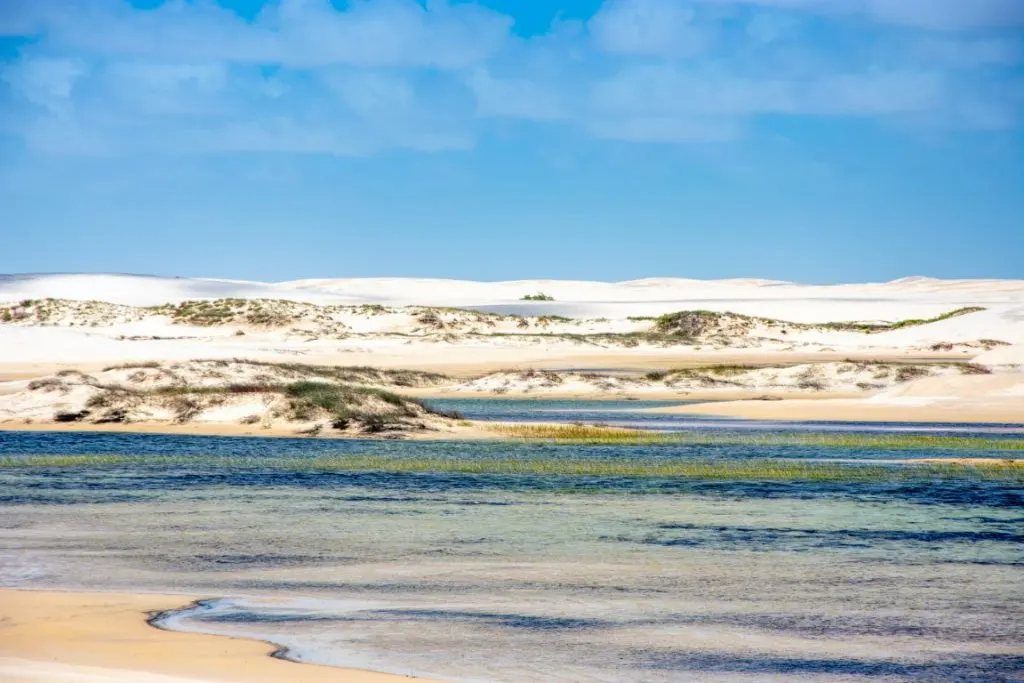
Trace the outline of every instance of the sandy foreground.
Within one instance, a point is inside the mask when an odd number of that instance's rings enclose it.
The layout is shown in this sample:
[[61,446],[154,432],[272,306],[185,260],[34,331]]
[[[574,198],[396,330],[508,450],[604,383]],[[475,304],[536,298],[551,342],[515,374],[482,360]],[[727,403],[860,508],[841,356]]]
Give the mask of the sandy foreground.
[[7,683],[282,683],[388,683],[413,680],[414,677],[297,663],[271,657],[276,648],[268,643],[224,637],[164,631],[146,623],[153,612],[182,608],[194,598],[184,596],[0,590],[0,679]]

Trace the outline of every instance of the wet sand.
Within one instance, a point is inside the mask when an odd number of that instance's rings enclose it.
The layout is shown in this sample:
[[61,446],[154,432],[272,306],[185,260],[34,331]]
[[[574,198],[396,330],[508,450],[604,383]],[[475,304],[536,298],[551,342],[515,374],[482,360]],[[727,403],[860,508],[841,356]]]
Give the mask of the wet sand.
[[183,608],[193,597],[168,595],[27,591],[0,589],[0,678],[8,683],[110,683],[261,683],[265,682],[314,683],[395,683],[423,678],[297,663],[270,656],[279,648],[267,643],[221,636],[165,631],[149,625],[147,621],[155,612]]

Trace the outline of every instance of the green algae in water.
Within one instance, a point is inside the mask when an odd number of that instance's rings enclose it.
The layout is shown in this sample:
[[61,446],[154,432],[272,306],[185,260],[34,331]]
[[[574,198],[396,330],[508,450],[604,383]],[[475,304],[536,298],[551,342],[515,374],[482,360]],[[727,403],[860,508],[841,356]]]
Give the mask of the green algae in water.
[[499,457],[411,457],[355,454],[304,458],[280,457],[81,455],[45,455],[11,456],[0,458],[0,468],[11,469],[122,467],[252,469],[318,473],[371,472],[392,473],[434,473],[627,478],[681,478],[699,480],[743,481],[876,482],[948,479],[1024,482],[1024,462],[1007,460],[937,463],[863,463],[791,460],[779,458],[719,459],[674,458],[613,458],[558,456]]
[[818,433],[715,434],[698,432],[688,433],[659,433],[646,430],[583,424],[497,424],[486,427],[491,431],[514,439],[582,444],[629,444],[729,445],[773,447],[796,446],[832,448],[892,450],[975,450],[1024,451],[1024,439],[965,436],[906,434]]

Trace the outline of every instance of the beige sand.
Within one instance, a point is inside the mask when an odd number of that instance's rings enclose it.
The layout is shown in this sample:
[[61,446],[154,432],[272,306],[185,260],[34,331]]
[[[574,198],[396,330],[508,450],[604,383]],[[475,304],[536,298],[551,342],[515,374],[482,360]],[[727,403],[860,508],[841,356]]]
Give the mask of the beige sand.
[[895,405],[875,403],[854,399],[811,400],[806,399],[790,399],[778,401],[731,401],[653,409],[658,412],[691,415],[705,415],[766,420],[791,420],[888,422],[961,423],[1001,423],[1024,424],[1024,405],[1019,403],[981,402],[974,404],[912,405]]
[[822,400],[795,399],[778,401],[736,401],[655,409],[661,412],[680,414],[714,415],[755,419],[849,421],[880,421],[994,423],[1024,424],[1024,373],[1010,373],[1001,375],[927,377],[895,387],[871,398]]
[[0,679],[8,683],[215,683],[328,683],[388,683],[413,680],[411,677],[289,662],[269,656],[276,648],[270,644],[233,638],[164,631],[148,625],[147,618],[150,612],[179,608],[189,603],[192,598],[177,596],[0,590]]

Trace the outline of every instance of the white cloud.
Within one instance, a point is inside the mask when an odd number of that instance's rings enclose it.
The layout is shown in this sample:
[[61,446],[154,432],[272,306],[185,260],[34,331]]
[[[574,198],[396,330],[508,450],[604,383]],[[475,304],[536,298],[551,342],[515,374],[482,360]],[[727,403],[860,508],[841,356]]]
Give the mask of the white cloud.
[[199,3],[169,2],[150,10],[136,10],[120,0],[83,0],[65,5],[63,11],[38,15],[49,41],[56,46],[118,57],[170,60],[208,60],[309,67],[336,64],[371,66],[422,66],[454,70],[481,62],[500,48],[508,36],[511,19],[473,4],[432,2],[425,8],[413,0],[353,0],[348,11],[336,11],[328,0],[284,0],[268,5],[252,23],[208,0]]
[[[4,128],[19,131],[34,150],[65,154],[190,153],[261,151],[362,155],[390,149],[455,150],[470,148],[497,118],[574,128],[601,139],[675,143],[732,140],[754,131],[765,117],[832,117],[933,125],[939,128],[1002,129],[1020,124],[1020,77],[1013,72],[1023,58],[1020,37],[978,27],[1012,16],[1000,0],[978,0],[969,13],[931,0],[938,13],[922,26],[919,0],[909,0],[899,7],[878,0],[608,0],[587,23],[558,23],[547,33],[527,39],[510,35],[511,18],[464,1],[354,0],[344,12],[333,9],[328,0],[280,0],[248,21],[208,0],[171,0],[152,10],[136,10],[122,0],[72,0],[58,4],[0,0],[0,27],[19,27],[35,36],[18,58],[0,66],[5,96]],[[842,48],[815,41],[809,28],[819,21],[829,22]],[[879,26],[855,18],[859,12],[900,26]],[[975,26],[970,34],[933,31],[954,26]]]

